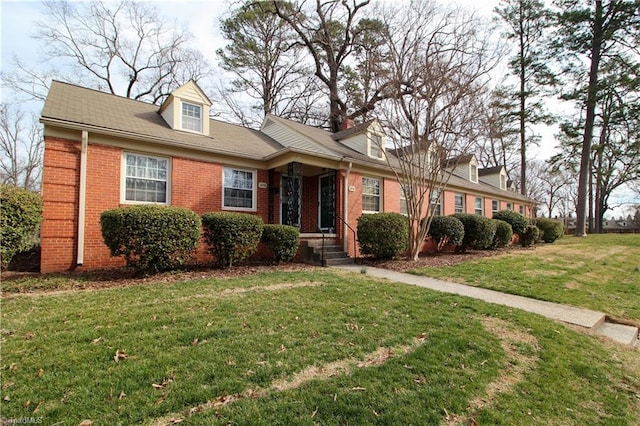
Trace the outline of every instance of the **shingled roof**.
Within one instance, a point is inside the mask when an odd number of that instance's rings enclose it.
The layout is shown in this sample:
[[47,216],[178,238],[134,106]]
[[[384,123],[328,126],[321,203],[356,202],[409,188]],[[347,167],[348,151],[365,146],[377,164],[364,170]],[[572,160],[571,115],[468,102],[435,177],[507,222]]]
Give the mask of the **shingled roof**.
[[171,129],[159,113],[159,106],[74,85],[53,80],[41,116],[41,122],[45,124],[91,130],[186,148],[232,155],[254,159],[261,159],[280,150],[284,147],[260,131],[216,120],[210,119],[210,136]]

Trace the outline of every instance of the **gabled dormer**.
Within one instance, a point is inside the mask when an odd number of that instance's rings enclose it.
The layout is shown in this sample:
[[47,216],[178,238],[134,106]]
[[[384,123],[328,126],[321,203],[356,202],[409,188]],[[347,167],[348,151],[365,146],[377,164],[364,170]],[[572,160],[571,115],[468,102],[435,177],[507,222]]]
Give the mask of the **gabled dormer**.
[[373,159],[380,160],[384,160],[386,152],[385,141],[385,134],[379,122],[374,119],[358,125],[353,125],[353,121],[347,120],[343,130],[332,135],[333,139],[350,148]]
[[508,190],[508,179],[506,171],[504,166],[497,166],[483,169],[478,170],[479,180],[483,182],[503,190]]
[[159,112],[165,121],[172,129],[201,134],[209,136],[209,111],[211,106],[211,102],[194,80],[191,80],[174,90],[160,107]]
[[446,161],[446,166],[449,168],[453,168],[453,172],[458,176],[463,178],[473,183],[478,183],[478,162],[476,157],[472,154],[468,154],[464,155],[461,155],[457,157],[448,159]]

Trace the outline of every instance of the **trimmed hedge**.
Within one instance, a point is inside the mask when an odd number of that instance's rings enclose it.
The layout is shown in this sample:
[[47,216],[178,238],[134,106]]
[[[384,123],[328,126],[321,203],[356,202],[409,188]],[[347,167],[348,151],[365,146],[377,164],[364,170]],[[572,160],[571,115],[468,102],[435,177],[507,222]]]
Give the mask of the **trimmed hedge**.
[[464,237],[465,231],[463,223],[457,218],[450,216],[434,216],[433,218],[427,235],[432,238],[436,244],[436,251],[439,252],[448,244],[459,245],[462,243]]
[[562,223],[556,220],[545,218],[537,218],[535,221],[535,225],[539,228],[540,232],[540,239],[546,243],[552,243],[563,236],[564,232],[564,227]]
[[505,247],[510,244],[512,240],[513,234],[512,228],[510,224],[504,221],[497,219],[492,219],[496,226],[496,230],[492,246],[494,248],[501,248]]
[[190,259],[197,248],[201,233],[201,221],[196,213],[186,208],[152,205],[136,205],[108,210],[103,212],[100,219],[102,236],[105,243],[109,248],[112,256],[124,256],[127,266],[132,267],[146,273],[155,273],[175,269],[183,265]]
[[16,254],[30,248],[37,243],[39,226],[42,220],[42,199],[40,195],[24,189],[8,185],[0,185],[0,258],[2,267],[5,268]]
[[489,248],[492,246],[496,230],[495,222],[488,218],[483,216],[472,214],[458,213],[451,216],[461,221],[464,227],[464,237],[462,242],[458,247],[458,251],[464,252],[469,248],[477,249],[480,250]]
[[396,257],[407,249],[409,232],[407,218],[399,213],[379,213],[375,214],[366,214],[359,217],[357,223],[358,242],[360,246],[360,250],[362,254],[369,255],[382,259],[392,259]]
[[496,219],[504,221],[510,224],[512,228],[513,233],[521,236],[528,224],[527,220],[524,216],[517,212],[510,210],[503,210],[493,214],[493,219]]
[[520,237],[520,243],[522,247],[529,247],[537,242],[540,234],[538,227],[534,225],[528,225],[523,232]]
[[203,214],[202,219],[204,231],[204,239],[211,253],[215,257],[217,266],[221,268],[227,268],[247,258],[256,252],[263,230],[263,222],[261,217],[249,214],[229,212],[212,212]]
[[293,226],[273,224],[265,224],[262,232],[261,241],[270,248],[274,255],[274,258],[277,263],[286,262],[290,261],[296,254],[299,246],[300,238],[300,233],[298,229]]

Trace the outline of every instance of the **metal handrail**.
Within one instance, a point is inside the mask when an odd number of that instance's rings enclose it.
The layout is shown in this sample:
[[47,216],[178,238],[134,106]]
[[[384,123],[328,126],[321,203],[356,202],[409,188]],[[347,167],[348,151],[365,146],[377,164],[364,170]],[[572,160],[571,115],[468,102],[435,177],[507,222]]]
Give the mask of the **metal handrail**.
[[354,241],[353,249],[354,255],[354,262],[358,263],[357,262],[357,253],[356,249],[357,237],[356,229],[355,231],[338,213],[335,213],[336,217],[339,218],[342,223],[347,226],[348,229],[353,233]]

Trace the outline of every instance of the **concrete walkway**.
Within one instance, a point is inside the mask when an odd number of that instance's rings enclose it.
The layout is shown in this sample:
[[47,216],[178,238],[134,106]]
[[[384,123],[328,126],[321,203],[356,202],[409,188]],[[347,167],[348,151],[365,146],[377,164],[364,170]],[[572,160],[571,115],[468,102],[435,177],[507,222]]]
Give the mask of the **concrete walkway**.
[[366,269],[366,274],[373,277],[385,278],[391,281],[409,284],[433,290],[465,296],[538,314],[551,319],[593,330],[617,342],[631,346],[638,345],[638,328],[629,326],[610,323],[606,322],[606,315],[600,312],[523,297],[480,288],[440,280],[428,277],[420,276],[367,266],[355,265],[344,265],[337,268],[360,274],[363,267]]

